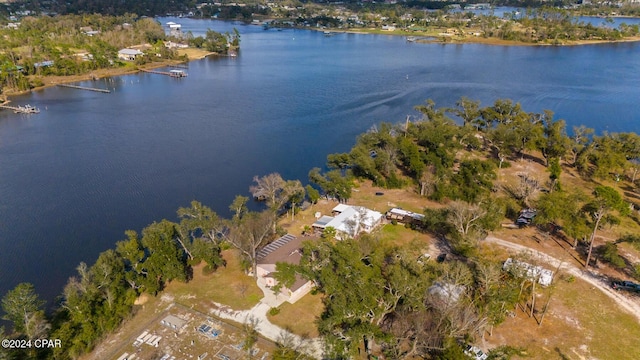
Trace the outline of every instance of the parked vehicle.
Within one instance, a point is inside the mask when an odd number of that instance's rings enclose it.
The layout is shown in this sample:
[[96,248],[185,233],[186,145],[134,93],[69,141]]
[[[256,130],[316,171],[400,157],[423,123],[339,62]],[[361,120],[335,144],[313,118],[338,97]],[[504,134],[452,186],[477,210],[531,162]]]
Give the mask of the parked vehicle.
[[636,292],[640,292],[640,285],[630,281],[626,281],[616,280],[617,281],[613,281],[611,285],[613,289],[620,290],[624,290]]
[[466,348],[464,351],[465,354],[475,360],[486,360],[488,357],[488,355],[484,353],[481,349],[475,346],[469,345],[468,344]]

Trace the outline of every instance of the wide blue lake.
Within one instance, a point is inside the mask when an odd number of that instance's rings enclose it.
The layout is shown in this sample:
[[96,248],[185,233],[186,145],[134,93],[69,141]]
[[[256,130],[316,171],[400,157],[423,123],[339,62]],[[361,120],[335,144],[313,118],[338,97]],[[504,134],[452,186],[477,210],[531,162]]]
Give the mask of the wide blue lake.
[[242,50],[237,58],[210,58],[189,63],[188,78],[177,80],[162,75],[138,74],[80,84],[111,89],[110,95],[65,88],[50,88],[13,99],[14,104],[31,104],[41,108],[41,114],[26,116],[0,110],[0,296],[20,282],[33,282],[38,292],[51,301],[59,293],[79,262],[93,263],[101,251],[113,247],[127,229],[141,230],[146,224],[165,218],[176,220],[175,211],[195,199],[228,216],[228,205],[237,193],[247,195],[253,176],[276,172],[305,181],[310,168],[324,165],[327,153],[348,151],[356,135],[383,121],[402,122],[409,115],[418,116],[413,108],[431,97],[438,106],[452,106],[463,95],[488,105],[500,97],[521,102],[525,110],[539,112],[549,108],[571,125],[585,124],[601,132],[640,131],[640,43],[631,43],[570,47],[514,47],[407,43],[402,37],[344,34],[326,37],[320,32],[300,30],[264,31],[261,27],[222,22],[164,18],[160,22],[174,21],[183,24],[183,30],[201,35],[209,28],[225,32],[237,27],[242,35]]

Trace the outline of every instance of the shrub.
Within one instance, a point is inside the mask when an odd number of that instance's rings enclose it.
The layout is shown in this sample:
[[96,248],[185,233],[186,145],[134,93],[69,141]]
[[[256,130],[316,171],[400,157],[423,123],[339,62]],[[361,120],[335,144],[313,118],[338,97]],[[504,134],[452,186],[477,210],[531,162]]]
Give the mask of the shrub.
[[619,254],[617,244],[609,242],[602,247],[601,255],[603,260],[609,263],[613,266],[619,269],[624,268],[626,264],[623,258]]
[[269,311],[269,315],[274,316],[278,315],[280,312],[280,308],[276,307],[271,307]]

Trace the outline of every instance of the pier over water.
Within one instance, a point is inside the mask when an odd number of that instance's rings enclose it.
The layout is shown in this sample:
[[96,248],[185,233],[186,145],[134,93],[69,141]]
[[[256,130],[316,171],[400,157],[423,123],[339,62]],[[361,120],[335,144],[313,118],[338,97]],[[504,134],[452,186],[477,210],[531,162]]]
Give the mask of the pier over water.
[[81,86],[68,84],[59,84],[56,86],[60,87],[64,87],[76,89],[91,91],[98,92],[106,93],[110,93],[111,91],[107,89],[94,88]]
[[6,105],[6,103],[2,103],[4,104],[0,104],[0,108],[12,110],[16,113],[27,114],[36,114],[40,112],[40,110],[39,109],[28,104],[23,106],[17,105],[19,106],[14,106]]

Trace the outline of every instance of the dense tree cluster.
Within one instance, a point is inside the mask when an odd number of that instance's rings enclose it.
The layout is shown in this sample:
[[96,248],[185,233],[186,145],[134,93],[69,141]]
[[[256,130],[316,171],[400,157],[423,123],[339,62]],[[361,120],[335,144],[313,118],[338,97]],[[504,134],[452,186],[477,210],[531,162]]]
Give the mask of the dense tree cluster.
[[[296,206],[305,198],[305,191],[299,181],[284,180],[276,173],[253,179],[257,184],[250,189],[266,193],[266,210],[258,212],[248,211],[246,204],[249,197],[237,196],[229,207],[235,215],[230,219],[224,219],[209,208],[196,201],[177,211],[179,222],[164,220],[150,224],[139,233],[131,230],[125,232],[126,239],[116,243],[115,248],[102,252],[94,265],[80,264],[77,268],[77,275],[70,278],[51,317],[45,317],[43,305],[31,284],[20,284],[2,299],[3,318],[10,321],[14,327],[10,337],[35,339],[49,336],[61,340],[66,346],[41,353],[4,352],[0,348],[0,359],[16,359],[30,357],[65,359],[74,359],[91,350],[103,336],[115,330],[123,321],[132,315],[134,301],[141,294],[157,295],[172,281],[188,282],[192,276],[192,266],[202,262],[206,264],[204,270],[210,272],[225,264],[221,254],[223,244],[237,248],[248,271],[256,274],[257,251],[277,236],[275,226],[277,217],[284,209],[295,215]],[[287,353],[289,348],[285,347],[281,351]]]
[[114,0],[96,0],[92,1],[74,0],[57,0],[52,2],[51,6],[52,10],[62,14],[92,14],[115,15],[122,15],[127,12],[141,15],[152,16],[162,15],[174,12],[185,12],[191,9],[195,8],[196,2],[189,0],[140,0],[136,1]]
[[474,202],[492,190],[496,168],[503,168],[505,161],[522,159],[535,152],[543,156],[545,164],[553,173],[554,178],[559,177],[558,163],[576,168],[586,179],[627,179],[635,183],[638,176],[640,153],[640,136],[634,133],[605,133],[594,136],[594,131],[583,126],[575,127],[572,135],[567,134],[565,120],[555,120],[551,111],[532,113],[524,111],[519,104],[507,99],[497,99],[493,105],[481,108],[479,102],[462,97],[453,108],[436,108],[434,103],[429,99],[425,105],[415,107],[422,113],[422,118],[397,125],[384,123],[359,136],[355,145],[349,153],[329,154],[327,165],[331,170],[322,179],[319,168],[310,172],[310,179],[332,195],[342,194],[348,198],[348,191],[337,191],[338,175],[345,177],[353,176],[370,180],[379,186],[391,188],[403,187],[408,181],[417,185],[421,194],[437,199],[458,199]]
[[177,213],[181,221],[177,223],[164,220],[152,224],[143,229],[141,235],[134,231],[126,231],[127,239],[118,242],[115,248],[102,252],[93,266],[82,263],[77,267],[77,275],[70,278],[61,296],[60,301],[51,317],[46,318],[43,307],[44,301],[40,301],[31,284],[20,284],[3,298],[2,305],[5,318],[13,323],[12,337],[33,339],[47,337],[60,339],[66,346],[37,354],[30,351],[25,353],[18,351],[3,353],[9,359],[36,358],[74,359],[89,351],[106,334],[114,330],[127,318],[131,316],[135,299],[142,293],[154,295],[161,291],[169,281],[188,281],[192,275],[192,265],[204,261],[212,271],[225,264],[221,256],[219,232],[223,222],[213,211],[194,200],[189,208],[180,208]]
[[[376,185],[393,189],[413,184],[419,194],[450,205],[439,210],[427,209],[423,228],[445,237],[455,252],[465,255],[473,254],[478,239],[483,238],[487,230],[495,229],[505,215],[515,219],[519,210],[524,207],[537,207],[540,215],[535,221],[540,224],[552,224],[564,227],[564,234],[573,239],[575,245],[579,239],[592,246],[595,231],[603,225],[615,223],[613,214],[626,214],[624,202],[620,197],[605,217],[603,208],[593,205],[599,194],[618,192],[610,187],[592,194],[582,194],[574,189],[563,190],[560,180],[562,170],[568,168],[582,175],[585,180],[629,181],[633,187],[637,186],[640,154],[640,137],[634,133],[606,133],[595,135],[593,129],[575,126],[571,135],[567,133],[565,121],[554,119],[552,112],[532,113],[524,111],[519,104],[507,99],[498,99],[491,106],[482,107],[479,102],[463,97],[457,101],[454,108],[437,108],[431,99],[416,108],[423,116],[419,119],[395,125],[384,123],[359,136],[353,148],[347,153],[330,154],[327,158],[328,173],[316,168],[309,173],[309,180],[320,187],[324,193],[340,200],[349,199],[354,178],[370,180]],[[540,174],[519,173],[519,183],[498,187],[495,182],[497,170],[525,157],[545,165],[549,174],[547,181],[539,178]]]
[[511,309],[517,302],[530,295],[530,290],[520,292],[522,278],[500,270],[500,264],[477,260],[447,262],[443,263],[418,261],[419,249],[408,247],[398,248],[386,246],[370,236],[363,237],[336,242],[327,239],[304,245],[303,256],[300,266],[278,264],[278,277],[282,282],[292,281],[294,274],[299,273],[312,280],[324,296],[324,311],[318,321],[318,328],[326,342],[326,355],[333,359],[347,359],[361,352],[381,352],[390,358],[447,358],[447,354],[462,352],[460,340],[478,336],[506,319],[506,309]]

